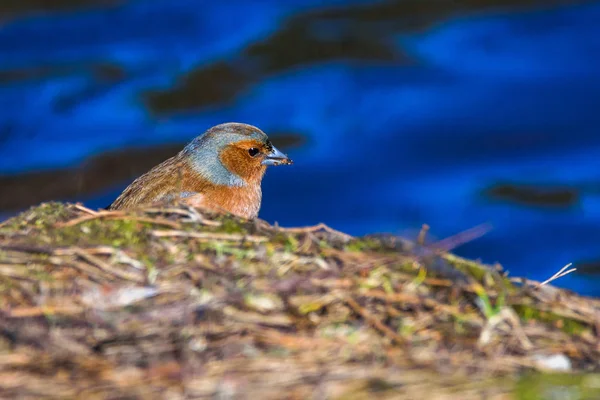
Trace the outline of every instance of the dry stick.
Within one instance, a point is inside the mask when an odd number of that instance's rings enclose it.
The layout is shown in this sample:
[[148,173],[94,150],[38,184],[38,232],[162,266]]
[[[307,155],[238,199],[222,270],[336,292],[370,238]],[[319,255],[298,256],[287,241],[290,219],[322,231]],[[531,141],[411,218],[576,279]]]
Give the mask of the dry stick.
[[78,256],[90,264],[112,275],[122,279],[131,281],[139,283],[143,283],[145,279],[135,274],[125,272],[113,267],[99,258],[88,253],[81,249],[71,249],[70,253]]
[[175,214],[187,216],[191,213],[182,209],[176,208],[147,208],[142,210],[146,213],[150,213],[169,214]]
[[93,248],[86,248],[86,251],[88,254],[95,255],[99,254],[110,255],[115,258],[117,263],[121,264],[125,264],[137,269],[145,270],[146,269],[140,261],[133,258],[126,254],[126,252],[116,248],[108,246],[101,246]]
[[98,247],[94,247],[86,248],[85,251],[89,254],[96,255],[98,254],[113,255],[119,252],[121,252],[121,250],[115,248],[110,246],[96,246]]
[[449,251],[461,245],[474,240],[484,235],[489,232],[492,228],[490,224],[484,223],[465,230],[449,237],[438,241],[428,246],[437,249],[441,251]]
[[362,308],[352,297],[346,297],[342,299],[358,314],[376,329],[382,333],[390,339],[400,345],[406,344],[406,340],[401,337],[375,317],[369,313],[366,309]]
[[[107,277],[118,278],[139,283],[144,282],[144,278],[114,268],[98,258],[90,254],[87,254],[84,250],[76,248],[72,248],[70,249],[58,249],[55,254],[62,264],[73,266],[78,269],[93,276],[103,276],[98,274],[98,272],[102,272],[105,278]],[[71,262],[63,260],[61,256],[75,256],[80,258],[93,267],[97,268],[97,270],[92,270],[88,265],[74,261]]]
[[457,306],[447,305],[439,302],[431,298],[422,298],[416,295],[408,294],[399,292],[397,293],[389,293],[389,294],[379,290],[370,290],[365,293],[366,296],[383,300],[389,303],[394,303],[418,305],[424,305],[449,314],[454,315],[460,314],[460,311]]
[[258,236],[246,236],[238,234],[213,233],[207,232],[196,232],[176,231],[156,230],[151,232],[151,235],[158,237],[182,237],[199,239],[216,240],[245,241],[253,243],[260,243],[268,241],[270,238]]
[[96,215],[100,212],[92,210],[86,207],[79,203],[78,203],[74,205],[74,209],[75,208],[88,214],[92,215]]
[[217,227],[222,225],[221,222],[217,221],[208,220],[206,219],[192,207],[186,206],[190,210],[186,210],[175,208],[167,208],[163,209],[157,208],[150,208],[142,210],[146,213],[152,214],[156,213],[163,214],[175,214],[189,217],[193,221],[197,221],[204,225]]
[[[192,199],[196,196],[192,196],[190,197],[184,198],[180,200],[180,203],[185,207],[191,209],[205,209],[207,208],[195,206],[192,202],[191,204]],[[231,212],[224,208],[216,205],[210,206],[210,210],[225,215],[235,215],[231,213]],[[239,216],[237,216],[237,218],[245,222],[250,221],[249,219]]]
[[5,354],[0,355],[0,367],[21,367],[26,365],[31,362],[32,357],[24,354]]
[[43,306],[39,307],[22,307],[13,309],[9,311],[9,316],[13,318],[24,318],[40,316],[45,315],[69,315],[78,314],[84,312],[83,308],[75,306]]
[[536,285],[536,288],[539,288],[549,283],[566,275],[575,271],[576,271],[576,268],[568,269],[570,270],[564,271],[572,265],[572,263],[569,263],[562,268],[548,279],[543,282]]
[[198,210],[198,208],[194,207],[193,206],[184,204],[183,207],[187,209],[191,215],[192,215],[197,219],[208,225],[219,226],[223,225],[222,224],[221,222],[217,221],[210,220],[206,220],[203,216]]
[[30,276],[26,273],[19,273],[14,270],[20,266],[19,270],[26,271],[33,266],[32,265],[31,262],[24,262],[22,263],[16,263],[12,264],[4,263],[0,263],[0,275],[4,278],[10,278],[27,281],[35,281],[33,282],[40,280],[35,276]]
[[423,224],[418,236],[417,240],[417,244],[421,245],[419,246],[424,246],[425,244],[425,240],[427,233],[428,232],[430,228],[429,225],[425,224]]
[[295,335],[283,333],[277,330],[262,327],[259,329],[253,327],[249,327],[248,330],[256,337],[268,344],[281,346],[287,349],[302,350],[309,349],[313,349],[317,346],[341,346],[345,343],[338,339],[316,337]]
[[162,219],[155,219],[143,217],[128,216],[120,211],[108,211],[104,212],[99,212],[95,215],[88,215],[71,220],[64,223],[55,224],[58,228],[67,227],[73,226],[87,221],[103,218],[112,219],[124,219],[136,221],[141,222],[146,222],[158,225],[164,225],[173,228],[178,229],[182,226],[178,223]]
[[53,255],[53,249],[27,245],[0,244],[0,249],[7,251],[12,251],[26,253],[31,253],[47,255]]
[[49,259],[49,262],[53,265],[58,266],[66,268],[70,267],[76,269],[85,274],[87,274],[88,280],[95,280],[99,282],[105,279],[111,278],[111,276],[107,276],[105,272],[92,267],[87,264],[73,260],[65,260],[59,256],[54,256]]
[[482,347],[488,345],[491,341],[498,326],[504,322],[507,322],[512,327],[511,334],[515,336],[522,346],[523,350],[527,351],[532,349],[533,345],[523,330],[521,326],[519,318],[511,308],[505,307],[497,314],[488,319],[487,322],[481,331],[478,341],[478,346]]
[[100,211],[95,214],[82,216],[56,225],[60,227],[72,226],[86,221],[91,220],[112,216],[127,216],[123,211]]
[[[461,245],[476,239],[482,236],[491,230],[491,225],[487,224],[480,224],[434,243],[423,247],[430,251],[432,255],[440,255],[445,252],[448,252]],[[417,244],[421,245],[424,241],[426,235],[429,230],[429,226],[424,223],[417,239]],[[398,261],[396,258],[382,258],[381,261],[374,260],[380,264],[377,265],[385,266]],[[421,256],[412,256],[418,259],[423,257]]]
[[335,234],[340,236],[347,240],[353,239],[352,236],[342,232],[334,229],[328,226],[323,223],[318,224],[313,226],[304,227],[290,228],[279,228],[283,231],[293,233],[313,233],[318,231],[323,230],[329,233]]

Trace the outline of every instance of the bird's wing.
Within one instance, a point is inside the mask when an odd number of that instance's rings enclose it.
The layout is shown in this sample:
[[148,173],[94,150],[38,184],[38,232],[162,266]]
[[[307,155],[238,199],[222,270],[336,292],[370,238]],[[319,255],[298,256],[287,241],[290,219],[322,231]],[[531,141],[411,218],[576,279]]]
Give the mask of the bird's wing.
[[108,207],[113,210],[129,208],[136,205],[154,203],[162,200],[177,193],[184,191],[183,187],[185,180],[185,170],[179,157],[175,156],[163,162],[138,178],[126,188],[120,196]]

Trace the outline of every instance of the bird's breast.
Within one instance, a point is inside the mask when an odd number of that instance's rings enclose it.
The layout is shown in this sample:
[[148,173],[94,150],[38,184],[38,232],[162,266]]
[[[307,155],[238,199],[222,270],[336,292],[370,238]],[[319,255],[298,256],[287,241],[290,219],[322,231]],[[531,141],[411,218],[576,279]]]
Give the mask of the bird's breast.
[[206,188],[197,194],[186,199],[185,202],[193,206],[224,211],[249,219],[255,218],[258,214],[261,203],[262,193],[260,185],[248,185],[243,187],[214,186],[210,188]]

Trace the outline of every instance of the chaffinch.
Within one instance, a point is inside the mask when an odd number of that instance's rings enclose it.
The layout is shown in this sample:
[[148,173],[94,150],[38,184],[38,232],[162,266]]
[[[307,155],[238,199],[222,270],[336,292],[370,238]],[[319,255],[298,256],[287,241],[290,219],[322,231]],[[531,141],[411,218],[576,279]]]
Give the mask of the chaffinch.
[[108,208],[112,210],[125,209],[140,205],[172,200],[180,200],[193,206],[225,211],[249,219],[257,217],[260,208],[262,195],[261,182],[266,170],[267,166],[293,164],[292,160],[273,146],[264,132],[253,126],[240,123],[225,123],[211,128],[188,144],[181,152],[153,168],[130,184],[123,192]]

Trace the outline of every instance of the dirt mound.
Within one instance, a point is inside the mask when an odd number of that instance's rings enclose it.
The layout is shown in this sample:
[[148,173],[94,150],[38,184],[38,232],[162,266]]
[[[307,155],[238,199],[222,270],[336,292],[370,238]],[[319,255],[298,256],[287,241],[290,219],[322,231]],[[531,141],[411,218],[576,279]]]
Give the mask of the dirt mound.
[[163,398],[274,399],[461,398],[530,398],[567,389],[581,398],[600,398],[600,366],[599,325],[600,301],[523,280],[509,279],[499,266],[489,267],[448,254],[417,251],[417,246],[403,239],[381,235],[357,239],[325,227],[286,229],[176,205],[125,212],[97,212],[79,206],[49,202],[0,224],[0,398]]

